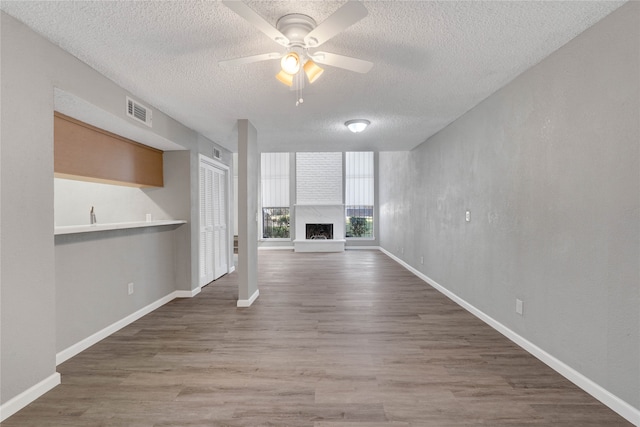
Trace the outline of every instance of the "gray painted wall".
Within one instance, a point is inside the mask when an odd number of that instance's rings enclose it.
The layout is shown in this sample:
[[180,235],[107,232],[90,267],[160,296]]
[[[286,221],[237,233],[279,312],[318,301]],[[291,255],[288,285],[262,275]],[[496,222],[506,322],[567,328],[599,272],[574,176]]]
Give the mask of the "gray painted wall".
[[256,128],[246,119],[239,119],[238,124],[238,238],[238,300],[248,300],[258,290],[257,263],[258,209],[259,183],[261,171],[260,154],[258,150],[258,137]]
[[50,72],[45,65],[39,37],[2,13],[0,27],[1,77],[1,116],[0,199],[1,260],[0,319],[0,403],[4,402],[55,373],[55,311],[53,209],[53,93]]
[[[134,312],[178,289],[191,290],[189,262],[189,226],[178,226],[55,236],[56,352],[60,352]],[[164,187],[143,189],[56,179],[55,207],[56,221],[70,222],[61,226],[87,223],[86,208],[87,203],[95,204],[99,223],[116,222],[143,221],[145,209],[153,213],[155,219],[189,219],[189,151],[164,152]],[[135,290],[133,295],[128,295],[127,285],[133,281]]]
[[[640,276],[640,91],[640,3],[630,2],[519,77],[411,152],[380,154],[381,245],[441,285],[635,407],[640,409]],[[524,300],[524,316],[515,314],[515,298]],[[465,222],[465,210],[471,210],[471,222]]]
[[[56,350],[62,348],[73,338],[63,336],[60,345],[56,345],[57,325],[56,300],[67,291],[72,292],[80,286],[84,278],[71,278],[62,285],[55,280],[63,271],[56,271],[56,250],[54,235],[53,129],[54,87],[82,99],[120,120],[127,120],[124,109],[125,95],[132,95],[82,62],[48,42],[6,14],[1,13],[1,96],[2,108],[1,125],[2,155],[0,159],[0,243],[1,251],[0,338],[0,405],[54,374]],[[100,268],[116,267],[123,258],[136,260],[149,275],[154,254],[150,247],[161,243],[161,259],[168,260],[173,252],[172,277],[176,280],[171,289],[196,289],[198,274],[198,246],[198,152],[211,156],[214,146],[222,151],[223,162],[231,164],[230,153],[155,109],[152,132],[186,148],[188,152],[169,156],[165,176],[171,183],[161,191],[145,190],[147,195],[173,218],[189,219],[189,223],[151,238],[147,232],[131,233],[129,239],[103,241],[96,239],[94,248],[149,248],[148,257],[121,253],[110,256],[106,250]],[[134,298],[135,304],[127,306],[132,312],[158,299],[157,295],[168,290],[168,284],[161,281],[155,291],[141,292]],[[100,318],[73,319],[96,326],[107,320]],[[60,260],[75,256],[67,245],[61,252]],[[112,307],[115,313],[125,314],[114,297]],[[74,295],[74,303],[91,303]],[[114,276],[114,282],[121,282],[125,277]],[[77,336],[90,333],[88,329],[80,331]],[[191,191],[183,191],[187,182]]]
[[[164,171],[164,188],[146,188],[141,190],[150,199],[151,203],[166,215],[166,219],[181,219],[190,222],[174,230],[173,242],[174,288],[178,290],[192,290],[197,286],[199,278],[198,273],[199,248],[198,243],[199,234],[194,232],[199,220],[198,202],[199,194],[198,186],[193,187],[193,177],[198,175],[191,165],[191,156],[198,156],[191,151],[173,151],[163,153]],[[150,258],[150,254],[145,257]]]
[[[56,303],[56,351],[60,352],[155,301],[165,297],[176,289],[175,257],[176,253],[176,235],[184,225],[100,232],[56,236],[55,261]],[[128,295],[128,282],[134,282],[134,294]]]

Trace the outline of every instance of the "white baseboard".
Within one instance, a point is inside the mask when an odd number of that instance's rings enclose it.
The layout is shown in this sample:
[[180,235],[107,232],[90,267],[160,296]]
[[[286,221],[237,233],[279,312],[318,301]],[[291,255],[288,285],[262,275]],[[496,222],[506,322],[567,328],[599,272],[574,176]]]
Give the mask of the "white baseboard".
[[198,287],[190,291],[184,290],[178,290],[174,292],[175,298],[190,298],[195,296],[201,292],[201,287],[198,286]]
[[381,247],[381,251],[408,270],[434,288],[496,330],[529,353],[540,360],[580,388],[635,425],[640,426],[640,409],[636,408],[613,394],[601,386],[534,344],[472,305],[394,255]]
[[259,294],[259,290],[256,290],[253,294],[249,299],[243,300],[239,299],[237,302],[237,307],[241,308],[245,308],[250,307],[257,298],[258,298]]
[[234,272],[236,268],[235,269],[235,265],[231,265],[233,266],[229,266],[228,269],[228,274],[232,273]]
[[56,372],[8,401],[0,406],[0,422],[2,422],[35,400],[61,383],[61,379],[60,374]]
[[200,287],[190,291],[175,291],[168,295],[142,308],[105,328],[57,353],[56,358],[56,365],[60,364],[88,348],[121,329],[176,298],[184,298],[196,296],[200,291]]
[[[186,298],[195,296],[200,292],[201,288],[199,287],[190,291],[178,290],[142,308],[120,320],[56,354],[56,365],[60,364],[112,334],[117,331],[176,298]],[[60,373],[56,373],[13,398],[8,401],[0,407],[0,423],[4,420],[26,406],[51,389],[61,383]]]
[[295,247],[291,246],[260,246],[259,245],[258,250],[284,250],[293,251]]
[[345,246],[345,250],[380,250],[382,249],[378,246],[359,246],[353,245],[355,246]]

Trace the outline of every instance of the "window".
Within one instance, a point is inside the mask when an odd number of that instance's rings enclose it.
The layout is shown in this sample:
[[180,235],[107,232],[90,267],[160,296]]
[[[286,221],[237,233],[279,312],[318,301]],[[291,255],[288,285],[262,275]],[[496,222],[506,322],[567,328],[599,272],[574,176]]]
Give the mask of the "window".
[[290,238],[290,221],[289,208],[263,208],[263,238]]
[[262,208],[262,239],[290,238],[290,207],[289,196],[290,192],[289,179],[290,166],[289,157],[289,153],[262,153],[261,158]]
[[370,239],[374,238],[373,232],[374,193],[374,152],[345,152],[345,229],[347,238],[363,238]]

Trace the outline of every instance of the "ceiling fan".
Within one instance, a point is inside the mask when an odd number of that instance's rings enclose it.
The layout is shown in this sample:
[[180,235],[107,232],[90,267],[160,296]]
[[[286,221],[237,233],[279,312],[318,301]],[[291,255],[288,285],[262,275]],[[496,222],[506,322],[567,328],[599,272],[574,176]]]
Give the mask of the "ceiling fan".
[[310,84],[316,81],[324,71],[317,63],[344,69],[360,73],[366,73],[374,66],[371,62],[351,57],[314,50],[339,33],[367,16],[368,12],[365,6],[357,1],[348,1],[320,24],[316,24],[315,20],[307,15],[295,13],[285,15],[278,19],[275,27],[247,5],[241,1],[223,0],[223,4],[253,25],[277,43],[286,48],[285,52],[273,52],[220,61],[219,66],[237,66],[266,60],[281,59],[281,71],[275,76],[279,81],[290,87],[295,84],[298,90],[304,85],[305,74]]

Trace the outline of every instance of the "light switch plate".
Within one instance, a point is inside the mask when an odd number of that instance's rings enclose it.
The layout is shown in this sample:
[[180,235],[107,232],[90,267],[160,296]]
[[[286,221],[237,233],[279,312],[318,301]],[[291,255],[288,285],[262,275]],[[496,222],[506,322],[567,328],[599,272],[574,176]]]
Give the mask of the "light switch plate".
[[523,301],[519,299],[516,299],[516,313],[520,315],[523,315]]

